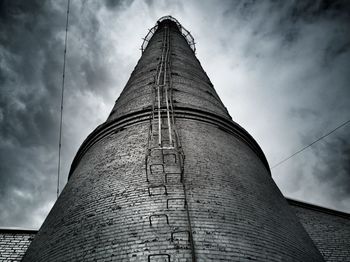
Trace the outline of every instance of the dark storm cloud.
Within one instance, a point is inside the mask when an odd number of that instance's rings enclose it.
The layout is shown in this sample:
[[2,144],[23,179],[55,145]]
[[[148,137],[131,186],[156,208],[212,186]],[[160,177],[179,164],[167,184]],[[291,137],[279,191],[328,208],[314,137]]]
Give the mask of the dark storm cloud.
[[[152,27],[160,16],[171,14],[193,33],[197,43],[198,57],[231,115],[255,137],[266,153],[269,163],[273,164],[324,134],[337,125],[349,118],[350,76],[350,10],[348,1],[117,1],[107,0],[103,1],[71,1],[68,41],[62,157],[62,187],[65,183],[71,161],[83,140],[95,127],[106,119],[116,99],[140,56],[139,48],[148,28]],[[67,1],[0,1],[0,211],[0,226],[39,227],[55,200],[56,186],[58,130]],[[287,196],[333,208],[350,211],[349,172],[349,127],[344,127],[314,147],[273,170],[273,176],[281,190]]]
[[[314,169],[313,175],[318,179],[320,183],[330,185],[323,190],[330,190],[329,193],[334,201],[341,202],[345,205],[350,202],[350,143],[348,139],[350,136],[350,127],[346,127],[331,138],[325,141],[319,146],[319,150],[315,150],[319,160]],[[328,198],[327,202],[331,202]]]
[[107,9],[114,9],[119,8],[123,7],[121,8],[126,8],[130,6],[133,2],[133,0],[105,0],[105,4]]
[[50,53],[52,49],[63,50],[59,43],[53,41],[53,33],[57,31],[57,23],[52,23],[51,29],[47,27],[47,21],[55,21],[59,18],[57,13],[51,12],[46,12],[45,6],[35,2],[28,4],[28,2],[20,2],[10,1],[6,4],[2,3],[5,8],[1,11],[4,13],[1,24],[1,30],[3,38],[1,41],[1,58],[2,56],[1,68],[2,74],[7,74],[3,82],[0,103],[3,115],[1,126],[1,134],[2,138],[13,142],[18,146],[30,146],[39,143],[42,145],[49,145],[50,140],[53,139],[53,130],[57,128],[57,121],[54,121],[53,117],[47,109],[52,108],[57,111],[57,103],[52,105],[53,99],[59,95],[59,89],[56,88],[59,81],[58,76],[52,77],[51,71],[57,71],[61,67],[61,63],[57,57],[52,57]]
[[[0,205],[1,210],[0,219],[2,226],[38,226],[41,219],[37,219],[38,213],[41,208],[54,200],[54,179],[52,170],[55,162],[54,155],[55,142],[57,141],[58,116],[59,78],[57,73],[62,66],[61,58],[57,54],[63,50],[62,41],[55,39],[55,34],[61,30],[63,23],[59,23],[64,17],[64,10],[54,11],[48,2],[44,4],[40,1],[1,1],[1,45],[0,49],[1,59],[0,68],[2,77],[0,101],[1,114],[0,137],[0,174],[1,178],[0,193],[1,200]],[[51,176],[47,175],[46,171],[50,171]]]
[[[58,125],[62,75],[66,5],[66,1],[1,1],[0,29],[1,33],[0,52],[0,80],[1,84],[0,105],[0,209],[0,226],[15,226],[38,227],[41,223],[43,218],[55,200],[57,163]],[[85,135],[106,116],[94,117],[93,124],[85,122],[85,128],[80,135],[66,136],[71,133],[69,126],[76,122],[71,112],[86,118],[91,114],[91,109],[86,111],[83,102],[79,108],[79,104],[85,96],[104,99],[109,93],[104,91],[108,87],[107,83],[111,78],[107,72],[109,68],[104,67],[103,44],[99,39],[99,21],[90,14],[98,11],[101,5],[94,3],[87,7],[80,3],[76,4],[72,0],[70,28],[75,34],[70,36],[70,42],[71,48],[68,49],[67,65],[68,71],[66,79],[75,78],[74,82],[68,83],[66,91],[75,102],[69,101],[66,105],[70,110],[65,117],[65,133],[63,138],[64,146],[69,144],[71,148],[64,148],[63,160],[67,160],[62,166],[65,179],[74,152]]]

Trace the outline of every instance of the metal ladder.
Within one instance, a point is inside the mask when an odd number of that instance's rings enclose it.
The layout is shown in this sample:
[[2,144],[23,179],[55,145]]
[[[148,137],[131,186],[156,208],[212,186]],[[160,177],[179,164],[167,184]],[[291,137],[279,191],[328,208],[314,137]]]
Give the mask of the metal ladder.
[[[155,84],[153,90],[154,99],[150,116],[150,123],[148,137],[148,146],[145,159],[146,180],[148,184],[148,196],[151,198],[160,198],[165,210],[163,213],[151,213],[148,218],[149,226],[153,228],[155,224],[160,222],[166,230],[164,234],[167,235],[168,249],[172,249],[172,254],[167,252],[156,250],[150,250],[150,254],[147,259],[148,262],[158,261],[196,261],[194,245],[185,184],[184,169],[185,156],[182,149],[178,133],[176,129],[174,112],[172,94],[172,88],[170,52],[170,30],[166,24],[163,30],[162,50],[155,76]],[[176,260],[173,254],[174,250],[178,252],[182,252],[187,253]],[[179,226],[174,226],[175,218]]]

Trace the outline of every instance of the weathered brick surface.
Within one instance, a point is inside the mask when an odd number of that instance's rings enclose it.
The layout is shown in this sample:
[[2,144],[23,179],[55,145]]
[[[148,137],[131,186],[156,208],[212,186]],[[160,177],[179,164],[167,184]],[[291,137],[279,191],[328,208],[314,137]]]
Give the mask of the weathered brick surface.
[[[245,131],[232,121],[191,49],[174,24],[169,22],[168,28],[160,26],[137,65],[106,123],[96,129],[82,145],[73,163],[70,179],[25,255],[24,261],[192,261],[200,261],[322,261],[322,257],[277,188],[270,176],[265,158],[258,145]],[[170,32],[170,101],[174,106],[175,124],[170,132],[177,142],[175,148],[163,150],[163,155],[156,149],[162,128],[157,131],[157,121],[151,120],[155,97],[154,85],[157,66],[167,32]],[[162,145],[171,147],[170,136],[164,129]],[[167,125],[165,107],[160,109],[162,120],[162,127]],[[164,95],[160,99],[164,105]]]
[[[230,118],[226,109],[219,98],[209,79],[183,37],[176,29],[172,28],[171,35],[171,59],[173,90],[173,98],[175,106],[186,106],[199,109],[217,114],[226,118]],[[111,121],[125,114],[139,111],[150,106],[153,100],[153,95],[152,91],[155,80],[155,72],[161,53],[162,37],[163,39],[162,30],[159,30],[151,39],[144,53],[135,68],[129,80],[120,96],[117,100],[108,121]]]
[[267,261],[316,261],[320,258],[313,244],[291,210],[267,171],[255,154],[246,145],[236,138],[213,125],[197,121],[177,120],[177,124],[180,128],[180,134],[186,156],[185,175],[190,198],[189,203],[193,225],[194,237],[198,261],[216,261],[221,260],[246,261],[250,260]]
[[[94,145],[84,157],[50,213],[27,254],[26,260],[33,261],[92,261],[96,260],[111,261],[147,261],[148,255],[156,253],[165,253],[174,255],[183,249],[187,252],[188,242],[182,238],[176,242],[172,243],[170,233],[182,227],[185,215],[180,203],[173,202],[167,207],[167,200],[160,195],[149,196],[144,169],[144,160],[147,137],[148,122],[128,127],[122,131],[105,138]],[[180,197],[179,188],[168,186],[168,193],[172,198]],[[155,216],[169,213],[170,208],[172,214],[167,225],[165,218]],[[150,226],[150,218],[151,217],[152,226]]]
[[155,34],[150,41],[148,46],[143,55],[139,61],[130,77],[130,78],[121,94],[117,100],[113,109],[107,121],[112,121],[123,115],[128,114],[142,110],[148,107],[152,104],[153,100],[153,88],[155,81],[155,72],[157,65],[159,62],[159,57],[161,53],[162,34]]
[[317,207],[312,205],[289,200],[289,202],[306,230],[324,257],[326,261],[350,261],[350,215]]
[[37,231],[30,230],[8,229],[0,229],[0,261],[4,262],[15,261],[20,261],[25,253],[29,245],[33,239]]

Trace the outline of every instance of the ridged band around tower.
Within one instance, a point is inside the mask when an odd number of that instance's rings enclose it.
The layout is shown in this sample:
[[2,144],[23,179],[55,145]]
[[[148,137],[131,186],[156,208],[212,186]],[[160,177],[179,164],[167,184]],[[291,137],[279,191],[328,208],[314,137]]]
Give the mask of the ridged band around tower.
[[[257,155],[271,175],[269,164],[261,148],[251,135],[241,126],[233,121],[209,112],[187,107],[176,107],[174,110],[174,116],[178,119],[187,119],[205,122],[215,125],[220,129],[230,134],[239,139],[243,142]],[[118,132],[131,125],[141,122],[149,121],[150,119],[151,106],[148,108],[144,108],[143,110],[124,115],[112,121],[108,121],[100,125],[88,136],[80,147],[71,165],[71,166],[68,178],[72,175],[78,164],[86,152],[97,142],[110,134]]]

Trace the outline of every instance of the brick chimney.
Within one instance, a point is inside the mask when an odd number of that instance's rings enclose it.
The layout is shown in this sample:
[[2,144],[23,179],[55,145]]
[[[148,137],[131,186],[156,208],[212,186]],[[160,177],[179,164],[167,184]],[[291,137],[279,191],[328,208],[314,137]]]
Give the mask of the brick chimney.
[[263,153],[256,141],[239,125],[232,120],[196,56],[194,38],[176,19],[169,16],[161,18],[148,33],[142,46],[142,55],[106,122],[96,128],[82,144],[72,164],[68,182],[28,250],[23,261],[170,261],[323,261],[322,257],[291,209],[271,177],[269,166]]

